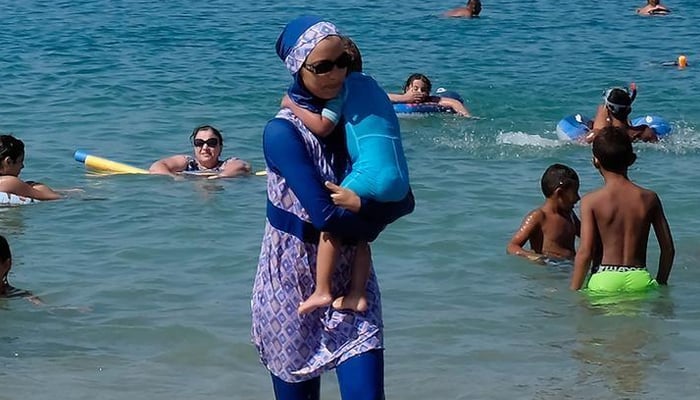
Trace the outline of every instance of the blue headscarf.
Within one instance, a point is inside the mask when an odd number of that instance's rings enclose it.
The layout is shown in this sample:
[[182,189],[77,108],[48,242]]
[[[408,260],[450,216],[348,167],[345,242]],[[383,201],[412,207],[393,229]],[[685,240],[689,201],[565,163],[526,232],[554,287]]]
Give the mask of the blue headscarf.
[[327,101],[313,96],[302,84],[299,71],[311,51],[315,48],[317,44],[328,36],[339,35],[337,28],[332,23],[328,22],[317,16],[301,16],[291,21],[285,26],[276,43],[276,52],[287,68],[292,74],[294,80],[288,90],[288,96],[297,104],[314,112],[320,112]]

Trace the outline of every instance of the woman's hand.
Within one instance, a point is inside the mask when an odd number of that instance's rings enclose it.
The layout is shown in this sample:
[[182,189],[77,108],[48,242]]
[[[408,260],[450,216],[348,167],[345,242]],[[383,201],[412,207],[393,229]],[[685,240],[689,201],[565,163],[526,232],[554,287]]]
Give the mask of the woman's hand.
[[326,180],[325,185],[331,192],[331,198],[334,203],[339,206],[349,210],[355,213],[358,213],[361,207],[361,200],[359,196],[354,192],[346,188],[341,187],[331,182],[327,181]]

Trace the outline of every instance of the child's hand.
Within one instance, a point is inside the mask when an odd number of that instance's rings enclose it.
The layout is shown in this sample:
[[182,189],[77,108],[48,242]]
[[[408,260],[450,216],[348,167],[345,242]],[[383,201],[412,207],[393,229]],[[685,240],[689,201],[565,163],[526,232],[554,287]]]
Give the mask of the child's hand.
[[361,205],[361,200],[359,196],[351,190],[339,186],[326,180],[325,185],[332,192],[331,197],[334,203],[339,206],[347,209],[355,213],[359,212]]
[[545,265],[546,263],[546,259],[544,255],[538,254],[530,254],[526,255],[526,258],[531,261],[541,265]]
[[421,92],[409,92],[411,93],[407,93],[408,97],[408,103],[417,103],[425,101],[426,97],[427,97],[425,93]]

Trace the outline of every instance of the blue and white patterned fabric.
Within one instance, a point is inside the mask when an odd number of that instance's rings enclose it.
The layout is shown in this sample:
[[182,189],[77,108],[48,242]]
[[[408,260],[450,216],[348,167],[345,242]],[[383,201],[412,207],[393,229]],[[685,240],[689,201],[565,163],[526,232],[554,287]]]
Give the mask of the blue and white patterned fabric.
[[[268,166],[267,180],[268,213],[251,303],[253,320],[252,329],[252,339],[258,350],[262,362],[274,375],[287,382],[298,382],[314,378],[349,358],[367,351],[383,347],[381,304],[379,289],[373,269],[367,285],[369,309],[362,313],[335,310],[329,307],[319,309],[307,315],[299,315],[297,310],[300,303],[312,294],[315,284],[315,271],[318,240],[306,241],[286,228],[289,224],[284,224],[279,228],[273,226],[274,213],[269,210],[281,211],[292,216],[293,221],[299,220],[311,224],[312,215],[304,207],[286,179]],[[291,122],[303,144],[310,160],[316,163],[312,166],[324,180],[338,182],[340,177],[335,176],[332,156],[312,133],[286,108],[278,113],[277,117]],[[346,244],[342,249],[333,279],[334,297],[346,292],[349,286],[352,264],[356,247]],[[270,145],[290,147],[275,137],[276,142]]]

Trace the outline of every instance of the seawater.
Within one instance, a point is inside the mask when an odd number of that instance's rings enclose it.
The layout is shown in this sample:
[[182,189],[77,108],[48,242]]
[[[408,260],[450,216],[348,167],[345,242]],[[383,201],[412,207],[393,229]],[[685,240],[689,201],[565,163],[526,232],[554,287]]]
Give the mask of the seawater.
[[[435,85],[460,92],[478,120],[442,115],[400,121],[417,201],[416,212],[389,227],[372,246],[383,295],[386,330],[386,392],[392,399],[620,399],[694,398],[700,387],[698,354],[700,337],[697,238],[699,231],[697,169],[700,158],[697,26],[700,10],[691,0],[669,2],[674,14],[661,18],[636,17],[633,2],[485,2],[482,17],[474,20],[443,19],[439,13],[462,2],[329,0],[325,2],[152,1],[0,2],[0,131],[21,137],[28,147],[23,178],[42,181],[56,188],[84,188],[85,194],[70,199],[0,210],[0,232],[9,239],[15,256],[11,282],[40,296],[46,304],[40,307],[18,299],[0,300],[0,399],[143,399],[271,399],[270,380],[249,340],[251,289],[264,222],[265,178],[253,177],[215,182],[144,176],[92,177],[71,156],[76,149],[145,168],[158,157],[191,151],[187,138],[194,125],[210,122],[224,130],[226,154],[250,160],[256,170],[262,169],[261,128],[275,113],[289,77],[273,50],[277,36],[285,22],[302,13],[323,14],[356,40],[367,69],[388,91],[398,91],[409,73],[425,72]],[[504,254],[507,241],[527,212],[542,202],[538,179],[549,164],[562,161],[579,171],[582,194],[602,184],[591,164],[590,147],[557,141],[554,127],[559,119],[571,113],[593,114],[605,88],[634,81],[640,89],[632,115],[659,114],[671,121],[676,133],[660,145],[635,144],[639,157],[629,174],[634,180],[660,193],[678,249],[669,287],[643,298],[593,299],[568,291],[569,268],[540,268]],[[336,380],[331,373],[323,377],[323,398],[338,398]],[[686,53],[690,66],[684,71],[658,65]],[[652,234],[649,249],[649,267],[655,272],[658,247]]]

